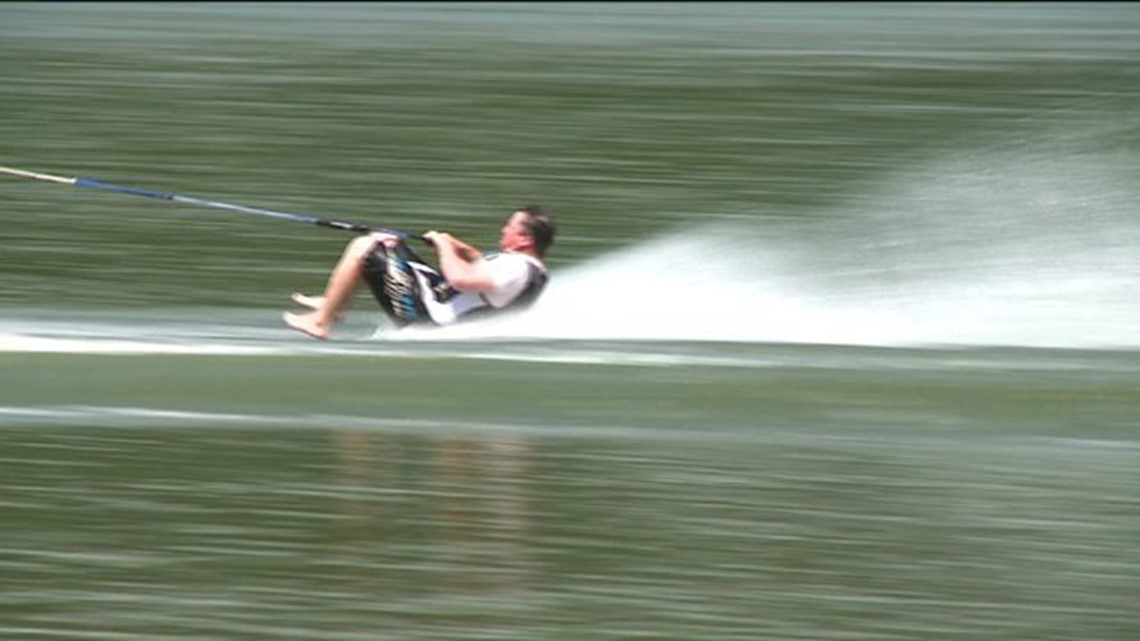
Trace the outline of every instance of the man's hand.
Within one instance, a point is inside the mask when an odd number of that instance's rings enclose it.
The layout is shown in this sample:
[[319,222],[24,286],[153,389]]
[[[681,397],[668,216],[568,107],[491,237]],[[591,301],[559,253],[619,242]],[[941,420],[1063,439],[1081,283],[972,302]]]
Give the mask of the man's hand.
[[453,254],[460,259],[467,262],[472,262],[482,257],[482,252],[473,246],[457,238],[449,233],[432,230],[423,234],[424,240],[430,243],[441,257],[445,254]]

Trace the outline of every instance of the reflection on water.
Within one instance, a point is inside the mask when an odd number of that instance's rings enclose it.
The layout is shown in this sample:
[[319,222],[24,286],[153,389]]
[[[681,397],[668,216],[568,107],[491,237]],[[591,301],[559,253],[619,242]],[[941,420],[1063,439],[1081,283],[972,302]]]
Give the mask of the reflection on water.
[[1140,562],[1132,544],[1140,516],[1134,496],[1140,452],[1133,444],[968,436],[755,434],[731,443],[652,438],[652,432],[616,437],[417,436],[364,430],[40,428],[8,430],[3,474],[7,581],[0,595],[6,614],[0,628],[52,639],[89,631],[98,638],[223,633],[226,638],[537,638],[577,635],[614,640],[636,634],[687,639],[790,638],[1040,638],[1125,639],[1137,624],[1132,608]]
[[[536,568],[531,547],[534,519],[528,470],[532,455],[529,442],[513,439],[474,442],[461,439],[444,439],[424,447],[411,447],[394,439],[359,431],[340,431],[334,437],[341,466],[335,470],[336,485],[346,490],[338,502],[338,511],[345,520],[336,554],[340,564],[351,569],[348,579],[363,593],[386,593],[400,585],[402,600],[417,594],[486,595],[534,588]],[[417,557],[414,563],[399,560],[402,555]],[[415,460],[418,469],[409,470],[409,457]]]

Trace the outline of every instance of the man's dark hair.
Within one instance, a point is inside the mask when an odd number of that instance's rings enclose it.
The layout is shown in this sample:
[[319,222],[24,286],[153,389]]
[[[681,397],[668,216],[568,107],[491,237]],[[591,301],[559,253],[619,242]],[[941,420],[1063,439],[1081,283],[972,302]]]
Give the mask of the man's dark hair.
[[536,252],[540,256],[544,256],[548,248],[553,244],[556,228],[554,221],[539,205],[528,205],[517,209],[527,215],[522,225],[534,242]]

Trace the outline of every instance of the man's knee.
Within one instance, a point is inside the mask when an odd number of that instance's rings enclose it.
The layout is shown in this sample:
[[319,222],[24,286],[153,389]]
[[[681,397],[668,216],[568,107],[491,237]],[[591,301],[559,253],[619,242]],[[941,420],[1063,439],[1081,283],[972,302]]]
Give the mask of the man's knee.
[[350,241],[345,253],[359,260],[364,260],[373,250],[377,243],[376,239],[366,236],[360,236]]

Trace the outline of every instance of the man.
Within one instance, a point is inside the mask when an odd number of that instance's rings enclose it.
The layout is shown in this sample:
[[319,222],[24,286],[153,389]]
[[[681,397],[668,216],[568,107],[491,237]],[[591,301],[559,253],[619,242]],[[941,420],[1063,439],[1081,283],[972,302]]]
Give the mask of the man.
[[293,301],[312,310],[303,314],[286,313],[283,318],[288,326],[322,340],[329,337],[331,324],[339,319],[360,282],[366,282],[387,315],[400,327],[416,324],[444,325],[509,309],[518,309],[535,301],[549,278],[542,258],[554,239],[555,224],[536,204],[514,211],[500,231],[499,252],[485,256],[475,248],[447,233],[436,231],[426,232],[423,237],[436,251],[439,261],[438,272],[413,252],[399,236],[376,232],[351,240],[329,278],[323,297],[293,293]]

